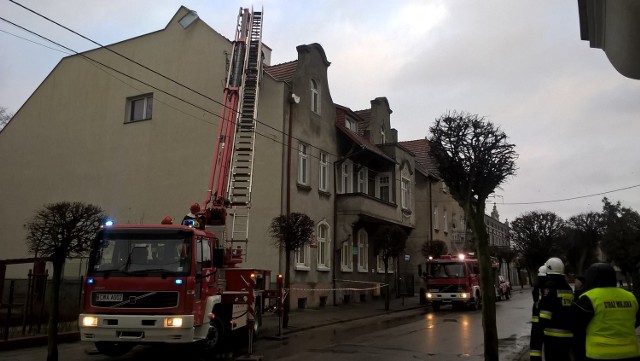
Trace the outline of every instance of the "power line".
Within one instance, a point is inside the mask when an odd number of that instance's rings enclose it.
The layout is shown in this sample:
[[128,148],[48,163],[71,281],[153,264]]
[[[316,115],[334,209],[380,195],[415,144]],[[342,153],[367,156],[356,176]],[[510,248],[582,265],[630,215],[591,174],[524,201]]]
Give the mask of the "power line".
[[[165,75],[118,52],[73,30],[50,18],[13,0],[8,0],[12,3],[46,20],[80,37],[96,45],[133,63],[155,74],[204,98],[224,107],[236,114],[246,116],[246,115],[236,109],[232,109],[221,102],[188,86]],[[269,128],[275,131],[288,136],[288,134],[265,123],[255,118],[251,117],[253,121]],[[312,147],[322,151],[322,149],[310,144],[306,144]],[[294,136],[291,137],[299,142],[303,142]],[[224,119],[221,116],[217,115],[220,119]]]
[[[597,196],[605,195],[607,194],[640,187],[640,183],[636,185],[630,186],[603,192],[585,195],[567,198],[560,199],[539,201],[521,202],[516,202],[496,203],[502,205],[528,205],[535,204],[552,203],[556,203],[586,198]],[[493,201],[488,203],[494,203]]]

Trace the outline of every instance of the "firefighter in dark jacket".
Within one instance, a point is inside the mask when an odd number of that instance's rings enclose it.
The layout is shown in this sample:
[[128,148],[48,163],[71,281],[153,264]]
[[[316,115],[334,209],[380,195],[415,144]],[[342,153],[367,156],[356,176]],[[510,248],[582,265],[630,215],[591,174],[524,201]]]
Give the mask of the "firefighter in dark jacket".
[[573,291],[571,287],[567,282],[564,276],[564,264],[559,258],[551,257],[545,264],[547,277],[547,281],[543,287],[542,292],[542,296],[539,305],[540,312],[539,317],[540,325],[543,329],[544,355],[546,361],[567,361],[571,359],[571,353],[573,338],[573,319],[572,315]]
[[638,347],[638,340],[635,330],[640,324],[640,318],[638,302],[633,294],[623,289],[617,287],[615,271],[611,265],[606,263],[595,263],[588,268],[586,275],[586,290],[574,305],[577,326],[586,332],[586,360],[605,360],[614,361],[618,360],[633,361],[640,361],[640,351]]
[[543,331],[539,322],[539,303],[541,295],[541,288],[547,282],[546,271],[546,266],[543,265],[539,268],[537,281],[532,290],[533,303],[531,325],[530,350],[530,361],[542,361]]

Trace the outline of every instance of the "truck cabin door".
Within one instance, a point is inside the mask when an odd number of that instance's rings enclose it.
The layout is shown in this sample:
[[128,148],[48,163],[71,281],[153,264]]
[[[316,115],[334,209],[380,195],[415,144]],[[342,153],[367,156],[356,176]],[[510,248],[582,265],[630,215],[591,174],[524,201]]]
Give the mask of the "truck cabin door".
[[209,285],[213,280],[212,257],[211,240],[208,238],[199,236],[196,241],[196,280],[194,306],[193,314],[196,322],[198,325],[203,318],[205,310],[204,309],[209,290]]

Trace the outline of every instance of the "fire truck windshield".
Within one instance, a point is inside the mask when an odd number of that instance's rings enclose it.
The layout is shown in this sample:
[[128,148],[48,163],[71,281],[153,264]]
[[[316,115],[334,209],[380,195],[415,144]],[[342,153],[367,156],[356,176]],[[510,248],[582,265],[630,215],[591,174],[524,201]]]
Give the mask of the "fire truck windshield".
[[466,276],[465,267],[464,263],[460,262],[431,262],[427,264],[427,278],[461,278]]
[[151,276],[164,275],[185,275],[189,273],[191,268],[191,247],[192,233],[173,230],[163,231],[137,230],[130,230],[102,231],[94,244],[90,258],[88,274],[95,276],[100,275],[108,276],[113,275],[147,275]]

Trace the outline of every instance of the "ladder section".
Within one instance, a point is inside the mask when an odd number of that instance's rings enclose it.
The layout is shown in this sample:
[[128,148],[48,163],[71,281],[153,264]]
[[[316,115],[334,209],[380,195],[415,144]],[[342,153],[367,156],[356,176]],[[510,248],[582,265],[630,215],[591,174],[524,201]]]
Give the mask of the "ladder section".
[[251,19],[250,33],[246,40],[247,47],[241,92],[241,98],[234,142],[231,172],[229,186],[228,198],[232,207],[250,207],[252,179],[253,171],[256,121],[258,110],[259,86],[262,69],[262,45],[261,41],[262,25],[262,12],[253,12]]
[[247,253],[249,226],[249,213],[251,205],[251,194],[254,162],[256,121],[258,114],[259,91],[262,72],[262,44],[261,40],[262,28],[262,12],[252,12],[247,30],[248,34],[245,40],[245,55],[241,86],[239,90],[240,100],[238,108],[239,113],[236,119],[236,123],[231,166],[228,194],[229,204],[232,208],[229,214],[231,221],[231,227],[230,238],[233,251],[236,256],[240,255],[246,261]]

